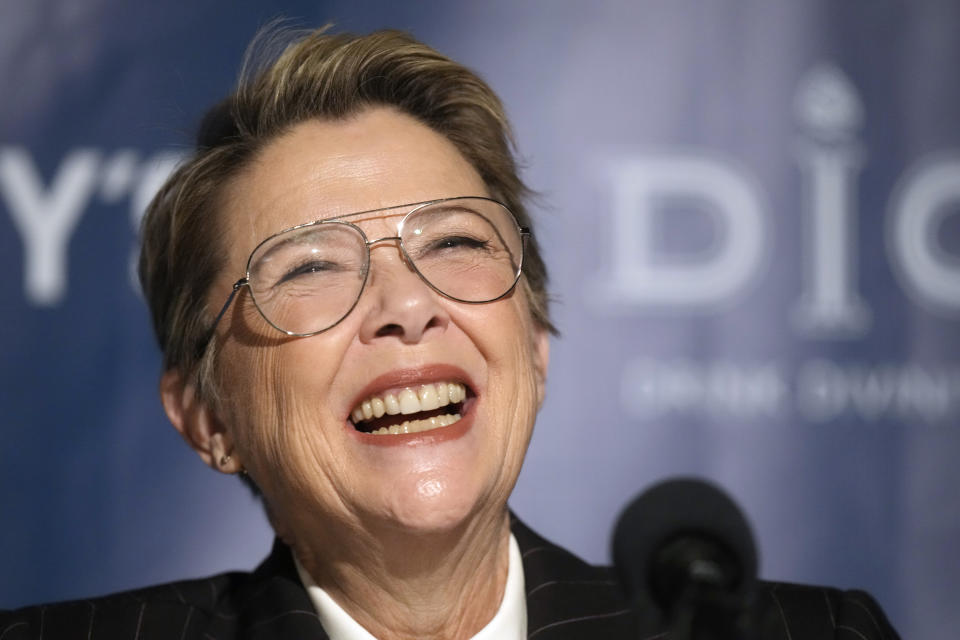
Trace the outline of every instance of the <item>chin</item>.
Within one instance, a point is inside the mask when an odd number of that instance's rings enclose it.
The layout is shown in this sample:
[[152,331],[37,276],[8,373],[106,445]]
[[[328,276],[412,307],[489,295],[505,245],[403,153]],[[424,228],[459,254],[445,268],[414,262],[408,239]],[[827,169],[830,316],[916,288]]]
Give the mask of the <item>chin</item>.
[[452,479],[432,476],[414,480],[412,486],[402,488],[402,495],[394,494],[387,517],[394,525],[402,530],[423,535],[432,533],[441,534],[450,532],[466,525],[479,512],[479,502],[476,491],[471,491],[461,485],[462,478]]

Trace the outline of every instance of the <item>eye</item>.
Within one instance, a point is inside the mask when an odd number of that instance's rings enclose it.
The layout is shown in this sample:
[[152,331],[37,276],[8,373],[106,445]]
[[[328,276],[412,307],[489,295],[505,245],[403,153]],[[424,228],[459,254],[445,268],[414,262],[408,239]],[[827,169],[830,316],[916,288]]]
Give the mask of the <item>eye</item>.
[[343,265],[329,260],[310,260],[299,264],[292,265],[286,269],[282,277],[277,282],[277,286],[297,279],[326,274],[340,273],[344,271]]
[[486,250],[490,245],[490,241],[462,235],[456,236],[447,236],[435,239],[425,248],[429,251],[459,249]]

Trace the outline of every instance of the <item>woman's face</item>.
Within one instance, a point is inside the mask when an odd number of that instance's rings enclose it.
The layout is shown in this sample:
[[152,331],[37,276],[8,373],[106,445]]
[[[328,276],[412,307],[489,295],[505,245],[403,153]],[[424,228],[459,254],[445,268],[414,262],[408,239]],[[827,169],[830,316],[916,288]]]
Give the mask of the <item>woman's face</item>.
[[[518,475],[542,397],[548,350],[546,332],[534,326],[521,287],[500,301],[473,305],[454,302],[433,291],[404,263],[395,241],[372,245],[368,281],[357,305],[344,320],[324,333],[305,338],[287,338],[262,320],[245,289],[218,327],[221,406],[217,415],[232,453],[262,490],[277,530],[286,537],[339,522],[357,530],[383,526],[422,531],[449,529],[484,511],[501,511]],[[263,239],[280,230],[319,218],[447,197],[489,195],[479,175],[447,139],[409,117],[387,108],[372,108],[344,121],[312,121],[300,124],[265,148],[256,161],[227,187],[221,212],[227,265],[210,293],[210,308],[218,308],[245,267],[250,252]],[[402,405],[402,391],[432,384],[442,395],[451,382],[466,389],[459,423],[406,436],[360,433],[350,417],[365,399],[397,397]],[[356,222],[370,239],[396,235],[396,226],[406,209]]]

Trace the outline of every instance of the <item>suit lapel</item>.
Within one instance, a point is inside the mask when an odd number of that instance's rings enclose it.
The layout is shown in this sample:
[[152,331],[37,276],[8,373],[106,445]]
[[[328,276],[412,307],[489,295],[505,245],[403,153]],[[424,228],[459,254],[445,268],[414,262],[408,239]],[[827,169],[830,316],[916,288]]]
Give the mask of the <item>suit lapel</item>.
[[[638,635],[639,621],[626,603],[609,568],[591,566],[565,550],[544,540],[511,514],[511,529],[520,549],[523,565],[527,605],[529,640],[570,640],[586,638],[665,638],[658,629],[644,628],[645,635]],[[252,577],[237,595],[237,620],[241,638],[252,640],[267,640],[285,638],[328,640],[309,597],[299,580],[289,548],[277,539],[269,557],[257,568]]]
[[588,565],[572,554],[540,537],[511,513],[511,529],[520,547],[523,563],[527,601],[528,635],[529,640],[569,640],[587,638],[628,639],[666,637],[656,628],[641,627],[636,615],[626,602],[610,569]]
[[270,556],[257,568],[248,584],[238,595],[240,637],[246,640],[265,640],[287,638],[295,638],[307,640],[329,640],[320,623],[313,605],[297,574],[290,549],[277,539]]

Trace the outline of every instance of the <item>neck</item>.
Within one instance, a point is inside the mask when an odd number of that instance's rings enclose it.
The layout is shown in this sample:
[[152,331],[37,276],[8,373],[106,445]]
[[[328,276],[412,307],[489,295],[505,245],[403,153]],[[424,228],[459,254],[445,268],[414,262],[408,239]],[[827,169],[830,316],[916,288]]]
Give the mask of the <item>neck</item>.
[[314,580],[357,622],[380,640],[415,637],[432,640],[470,638],[482,629],[497,612],[505,589],[508,567],[509,518],[506,509],[484,523],[471,522],[446,531],[429,533],[400,531],[394,529],[354,531],[338,540],[332,540],[328,528],[322,537],[296,540],[293,546],[298,558]]

